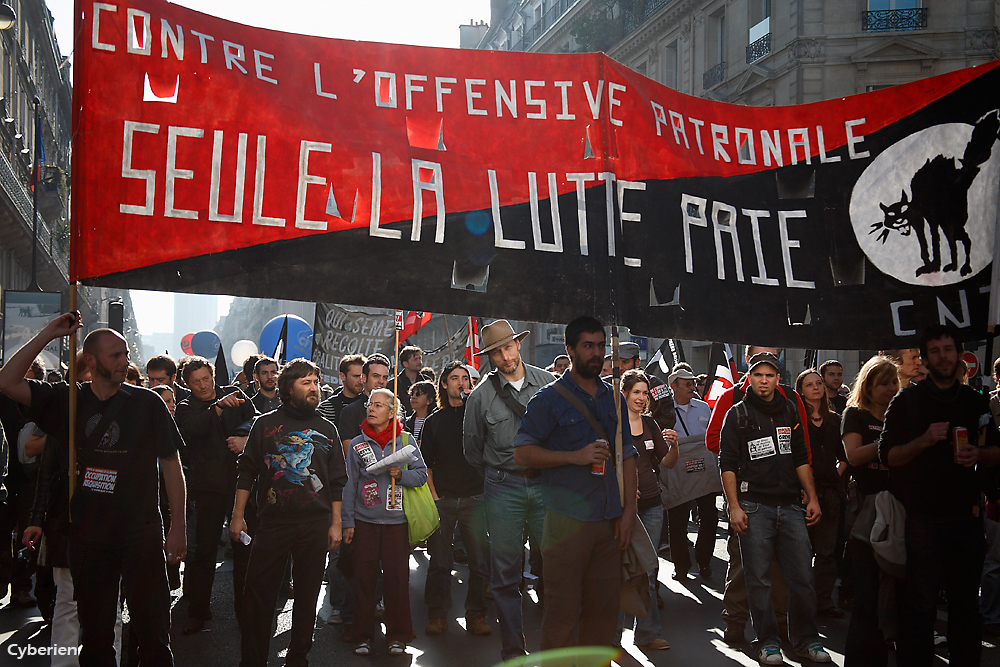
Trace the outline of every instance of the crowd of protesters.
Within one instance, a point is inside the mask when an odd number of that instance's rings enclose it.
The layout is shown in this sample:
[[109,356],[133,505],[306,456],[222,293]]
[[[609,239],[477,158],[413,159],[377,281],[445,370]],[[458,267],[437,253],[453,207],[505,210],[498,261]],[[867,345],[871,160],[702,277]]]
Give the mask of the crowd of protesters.
[[[849,618],[844,665],[872,666],[932,664],[939,600],[946,599],[949,664],[979,665],[983,632],[1000,633],[1000,395],[984,395],[967,386],[959,332],[947,325],[928,327],[916,349],[886,350],[868,359],[847,385],[842,362],[831,360],[785,380],[779,348],[747,345],[745,375],[708,404],[706,378],[682,361],[660,377],[642,371],[636,344],[623,343],[616,370],[603,323],[585,315],[566,325],[565,350],[544,370],[522,360],[520,334],[504,319],[482,327],[480,356],[493,370],[452,361],[438,373],[423,366],[420,347],[402,347],[397,370],[384,354],[342,356],[337,391],[323,385],[320,369],[310,361],[251,356],[232,384],[217,383],[215,366],[202,357],[153,356],[143,370],[130,363],[125,339],[110,329],[91,331],[76,362],[77,392],[37,360],[45,345],[82,327],[77,313],[59,316],[0,367],[0,474],[0,529],[15,538],[0,545],[0,584],[15,606],[36,606],[52,627],[52,645],[83,649],[52,653],[52,665],[171,665],[170,592],[182,588],[187,617],[181,636],[210,630],[220,535],[228,531],[241,666],[267,665],[278,597],[294,597],[286,665],[306,665],[315,630],[318,598],[325,579],[330,612],[326,620],[360,656],[373,655],[382,617],[388,655],[403,655],[418,635],[412,623],[409,554],[421,548],[429,559],[423,591],[428,637],[449,632],[455,561],[465,561],[463,628],[476,637],[498,634],[501,659],[578,644],[620,646],[627,628],[641,651],[667,650],[657,549],[673,562],[673,579],[710,578],[720,513],[727,528],[729,560],[722,603],[725,642],[742,645],[752,627],[752,657],[762,664],[784,664],[783,650],[818,664],[832,661],[818,630],[820,618]],[[430,491],[441,524],[424,542],[409,535],[405,498],[420,489]],[[522,610],[526,574],[543,611],[538,647],[526,643]],[[128,610],[127,643],[122,640],[122,603]],[[698,523],[693,559],[687,532]]]

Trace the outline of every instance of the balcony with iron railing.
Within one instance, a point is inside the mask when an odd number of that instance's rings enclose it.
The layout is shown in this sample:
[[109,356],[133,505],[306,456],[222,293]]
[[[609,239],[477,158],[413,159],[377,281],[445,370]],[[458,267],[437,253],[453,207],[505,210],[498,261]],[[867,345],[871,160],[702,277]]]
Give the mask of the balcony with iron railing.
[[703,73],[703,88],[707,90],[717,85],[723,81],[725,77],[725,62],[721,62]]
[[661,9],[676,1],[674,0],[645,0],[641,2],[634,2],[625,8],[624,14],[623,31],[623,38],[637,29],[657,12]]
[[538,41],[545,32],[559,21],[574,4],[580,0],[552,0],[549,4],[549,8],[542,14],[540,20],[534,21],[531,25],[524,28],[522,33],[517,41],[511,43],[510,51],[527,51]]
[[862,29],[867,32],[881,32],[915,30],[928,27],[928,8],[912,8],[910,9],[899,9],[866,11],[862,12]]
[[768,33],[751,43],[746,48],[746,63],[751,64],[770,54],[771,46],[771,35]]
[[[6,131],[0,130],[0,187],[14,208],[12,217],[17,219],[28,239],[33,236],[32,223],[34,208],[32,193],[27,185],[30,178],[30,167],[20,150],[15,150],[21,145]],[[68,238],[62,238],[61,234],[53,231],[53,226],[46,222],[43,212],[52,205],[51,197],[60,198],[56,181],[62,171],[55,167],[43,168],[43,182],[39,182],[37,240],[40,251],[47,254],[65,278],[68,274],[69,267],[68,246]],[[14,155],[13,162],[7,156]]]

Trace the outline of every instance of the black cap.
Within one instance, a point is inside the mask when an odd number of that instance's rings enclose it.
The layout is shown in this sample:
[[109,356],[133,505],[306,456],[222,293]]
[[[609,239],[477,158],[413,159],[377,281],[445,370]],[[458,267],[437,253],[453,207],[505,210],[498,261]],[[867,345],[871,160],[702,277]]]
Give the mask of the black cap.
[[754,355],[748,360],[748,371],[753,371],[756,366],[763,364],[767,364],[773,366],[776,371],[780,369],[780,363],[776,355],[768,352],[762,352]]

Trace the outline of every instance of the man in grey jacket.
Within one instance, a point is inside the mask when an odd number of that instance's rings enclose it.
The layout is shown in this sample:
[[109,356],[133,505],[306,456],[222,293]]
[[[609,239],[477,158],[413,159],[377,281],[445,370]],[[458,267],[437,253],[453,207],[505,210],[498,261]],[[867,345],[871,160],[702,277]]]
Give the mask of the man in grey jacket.
[[485,475],[484,494],[488,529],[490,536],[491,582],[501,633],[501,658],[506,660],[526,653],[523,632],[520,588],[525,527],[533,545],[540,546],[545,512],[541,493],[540,472],[514,463],[514,441],[528,401],[542,387],[556,378],[543,369],[523,363],[520,356],[520,342],[528,332],[516,333],[506,320],[498,320],[482,328],[482,354],[488,355],[495,368],[479,382],[467,400],[464,422],[464,453],[469,463]]

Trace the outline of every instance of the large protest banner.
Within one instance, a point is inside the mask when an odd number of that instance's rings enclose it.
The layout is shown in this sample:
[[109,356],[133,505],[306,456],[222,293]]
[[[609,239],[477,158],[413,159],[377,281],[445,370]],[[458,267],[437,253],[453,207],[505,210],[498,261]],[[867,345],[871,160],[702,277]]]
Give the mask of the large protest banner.
[[683,96],[599,54],[548,55],[422,48],[315,38],[247,27],[156,0],[78,2],[74,73],[74,209],[72,278],[99,285],[298,299],[562,323],[584,312],[631,327],[636,334],[706,340],[760,340],[801,349],[905,347],[926,323],[951,320],[972,337],[985,331],[1000,184],[1000,74],[995,63],[858,96],[799,106],[760,109]]
[[323,382],[339,386],[339,363],[342,356],[349,354],[360,354],[368,357],[375,353],[381,353],[391,357],[395,341],[395,330],[392,312],[370,312],[348,309],[335,304],[317,303],[314,327],[312,360],[320,366]]
[[[340,385],[339,372],[340,359],[346,354],[361,354],[368,357],[377,352],[386,355],[390,360],[394,359],[395,330],[394,325],[394,311],[374,309],[362,310],[329,303],[316,303],[316,309],[312,353],[312,360],[320,366],[323,382],[335,386]],[[422,357],[423,366],[438,371],[449,362],[463,357],[467,330],[460,328],[450,338],[437,348],[424,350]]]

